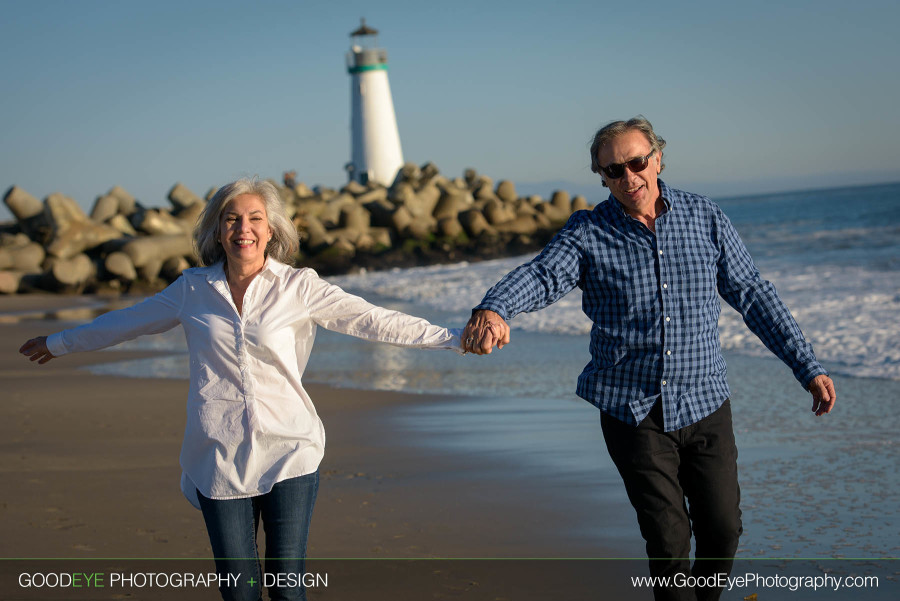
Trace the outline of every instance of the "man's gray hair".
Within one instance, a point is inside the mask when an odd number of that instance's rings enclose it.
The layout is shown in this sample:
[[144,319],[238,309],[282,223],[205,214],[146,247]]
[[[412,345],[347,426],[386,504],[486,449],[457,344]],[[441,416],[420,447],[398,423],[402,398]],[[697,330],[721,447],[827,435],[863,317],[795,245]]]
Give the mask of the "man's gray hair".
[[600,149],[611,140],[630,131],[637,130],[644,134],[651,146],[651,151],[659,152],[660,170],[664,169],[665,165],[662,161],[662,149],[666,146],[666,141],[655,133],[650,122],[644,116],[639,115],[627,121],[613,121],[599,129],[594,136],[590,147],[591,169],[593,173],[600,173],[600,166],[597,158]]
[[262,200],[265,207],[268,222],[273,234],[265,249],[265,254],[280,262],[292,265],[299,247],[299,238],[297,230],[288,218],[281,197],[273,183],[255,178],[240,179],[221,187],[209,201],[199,217],[194,233],[194,242],[201,265],[209,266],[225,259],[226,255],[223,247],[219,244],[221,216],[229,202],[239,196],[246,194],[257,196]]

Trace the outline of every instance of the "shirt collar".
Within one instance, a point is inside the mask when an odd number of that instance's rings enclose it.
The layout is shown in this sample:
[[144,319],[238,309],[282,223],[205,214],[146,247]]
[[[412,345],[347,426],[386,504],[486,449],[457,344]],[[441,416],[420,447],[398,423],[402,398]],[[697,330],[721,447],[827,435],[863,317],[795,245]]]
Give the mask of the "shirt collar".
[[[290,271],[290,267],[278,261],[271,257],[267,257],[263,269],[258,275],[270,281],[284,277]],[[226,277],[224,267],[224,259],[210,266],[205,268],[205,274],[208,281],[214,283],[217,281],[226,281]]]
[[[671,189],[663,180],[658,178],[657,182],[660,194],[666,207],[667,212],[672,211],[674,202],[674,196]],[[608,198],[608,204],[611,210],[614,206],[617,211],[615,213],[627,218],[628,215],[621,203],[615,197],[611,192]]]

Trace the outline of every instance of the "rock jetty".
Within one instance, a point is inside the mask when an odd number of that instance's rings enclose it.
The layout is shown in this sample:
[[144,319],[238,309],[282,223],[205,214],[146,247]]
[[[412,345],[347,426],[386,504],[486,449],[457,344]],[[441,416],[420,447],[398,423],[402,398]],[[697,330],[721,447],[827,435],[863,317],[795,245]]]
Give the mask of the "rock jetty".
[[[277,187],[302,242],[295,264],[312,267],[325,274],[485,259],[529,252],[543,247],[574,211],[591,208],[584,197],[557,190],[547,201],[539,196],[519,196],[512,181],[497,181],[468,168],[461,177],[447,178],[430,162],[419,166],[407,162],[390,187],[352,182],[339,189],[308,186],[297,180],[295,172],[287,172]],[[0,225],[0,293],[44,291],[75,294],[86,292],[152,292],[175,280],[184,269],[198,264],[191,236],[198,216],[215,189],[202,197],[178,183],[167,193],[171,208],[147,208],[118,185],[97,199],[88,216],[73,199],[55,192],[42,201],[15,185],[3,197],[16,222]]]

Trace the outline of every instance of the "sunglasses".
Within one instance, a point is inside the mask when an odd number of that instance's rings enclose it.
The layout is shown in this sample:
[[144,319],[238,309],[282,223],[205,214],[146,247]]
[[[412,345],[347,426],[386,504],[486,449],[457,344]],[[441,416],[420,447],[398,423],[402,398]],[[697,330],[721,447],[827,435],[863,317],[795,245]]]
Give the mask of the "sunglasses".
[[653,149],[648,155],[632,159],[623,163],[614,163],[604,167],[599,167],[603,174],[609,179],[619,179],[624,175],[626,166],[634,173],[638,173],[646,169],[649,163],[649,159],[656,152]]

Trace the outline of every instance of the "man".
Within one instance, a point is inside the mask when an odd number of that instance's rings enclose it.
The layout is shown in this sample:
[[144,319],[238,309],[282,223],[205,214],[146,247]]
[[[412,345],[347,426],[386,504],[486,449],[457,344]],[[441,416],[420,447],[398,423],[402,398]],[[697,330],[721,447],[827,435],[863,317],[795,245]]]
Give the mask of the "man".
[[[513,270],[490,289],[475,310],[462,336],[465,350],[483,355],[510,342],[507,320],[519,313],[545,308],[577,286],[583,290],[583,310],[593,322],[590,341],[591,360],[578,379],[577,394],[601,409],[601,424],[608,450],[622,477],[646,543],[652,576],[706,576],[730,572],[742,529],[735,449],[725,365],[718,336],[719,295],[742,315],[746,324],[791,370],[813,397],[812,411],[818,416],[830,412],[836,400],[834,387],[790,313],[769,282],[762,280],[739,236],[723,212],[707,198],[670,188],[661,180],[663,140],[643,117],[609,123],[597,132],[590,150],[593,171],[599,173],[612,195],[592,211],[578,211],[535,259]],[[655,586],[655,599],[718,599],[722,589],[712,587],[682,588]],[[696,538],[696,562],[690,568],[691,532]]]

